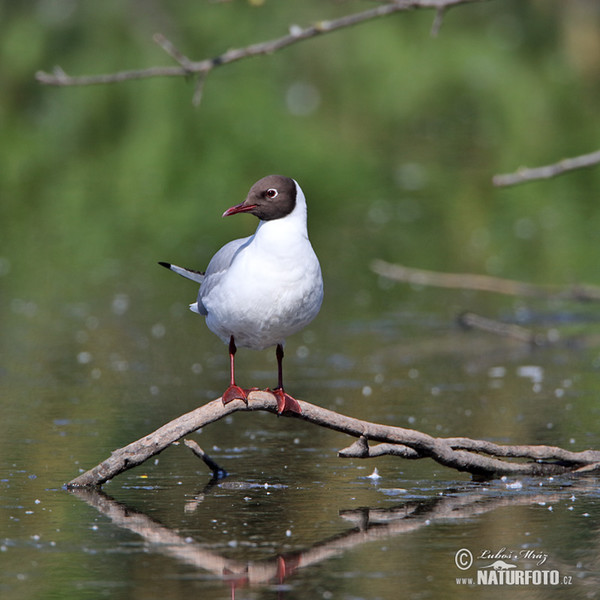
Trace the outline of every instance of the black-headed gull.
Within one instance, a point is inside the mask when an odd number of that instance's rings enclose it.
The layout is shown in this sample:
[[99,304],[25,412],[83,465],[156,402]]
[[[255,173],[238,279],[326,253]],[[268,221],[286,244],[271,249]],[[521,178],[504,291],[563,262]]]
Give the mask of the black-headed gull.
[[323,297],[323,283],[319,262],[309,240],[307,230],[307,206],[303,191],[294,179],[278,175],[271,175],[261,179],[252,186],[245,201],[226,210],[223,217],[244,212],[255,215],[260,221],[255,233],[251,236],[229,242],[214,255],[204,273],[163,262],[159,264],[185,277],[201,284],[196,302],[190,305],[191,310],[205,317],[207,326],[229,346],[231,383],[221,398],[224,404],[239,398],[247,403],[248,390],[244,390],[235,383],[234,357],[238,346],[261,350],[275,345],[278,368],[278,386],[272,392],[277,399],[279,413],[286,411],[301,412],[298,402],[284,390],[282,368],[284,339],[299,331],[314,319],[320,309]]

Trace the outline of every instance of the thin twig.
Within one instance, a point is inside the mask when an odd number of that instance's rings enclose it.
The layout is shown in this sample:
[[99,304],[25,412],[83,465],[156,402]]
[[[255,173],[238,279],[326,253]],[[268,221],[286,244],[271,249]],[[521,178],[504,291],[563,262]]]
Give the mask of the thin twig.
[[436,10],[434,20],[432,24],[430,35],[433,37],[437,37],[439,34],[446,13],[444,12],[446,11],[445,7],[440,7]]
[[200,106],[203,95],[204,85],[206,78],[207,73],[201,73],[197,75],[197,78],[192,101],[193,106],[197,107]]
[[[415,430],[378,424],[346,416],[304,401],[299,401],[302,413],[284,413],[284,416],[302,419],[312,424],[331,429],[358,438],[362,438],[362,457],[367,458],[385,454],[394,454],[410,458],[430,458],[442,465],[463,472],[468,472],[478,479],[487,479],[505,475],[545,476],[575,471],[582,467],[600,462],[600,451],[573,452],[550,446],[502,446],[483,441],[466,438],[437,438]],[[223,405],[221,399],[214,400],[168,423],[152,433],[116,451],[99,465],[77,477],[67,484],[68,488],[99,486],[115,476],[146,461],[186,435],[234,412],[259,410],[277,414],[277,399],[270,392],[257,391],[250,393],[247,405],[240,400]],[[386,445],[369,454],[368,446],[372,442],[381,442]],[[530,458],[529,462],[503,460],[507,457]],[[347,448],[341,455],[349,456]]]
[[174,45],[174,44],[163,35],[158,33],[153,36],[153,40],[159,45],[177,62],[185,69],[191,72],[190,70],[192,63],[189,58],[182,54]]
[[255,56],[270,54],[299,42],[325,34],[399,12],[421,9],[434,9],[438,11],[463,4],[487,1],[485,0],[396,0],[368,10],[331,20],[324,20],[307,27],[292,26],[288,35],[236,49],[229,50],[214,58],[197,61],[191,61],[180,52],[161,34],[155,35],[155,40],[173,58],[178,62],[180,66],[159,67],[122,71],[116,73],[86,76],[69,76],[60,67],[56,67],[52,73],[41,71],[36,72],[36,78],[41,84],[60,86],[82,86],[113,83],[157,77],[174,77],[187,76],[193,73],[207,75],[213,68]]
[[193,440],[185,439],[184,444],[198,457],[205,463],[212,472],[215,479],[221,479],[227,477],[228,475],[227,471],[221,467]]
[[600,150],[591,153],[565,159],[553,164],[535,168],[530,168],[522,167],[513,173],[507,174],[495,175],[492,180],[494,185],[498,187],[503,187],[515,185],[537,180],[551,178],[571,171],[596,165],[600,163]]
[[459,289],[466,289],[498,293],[507,295],[546,298],[569,299],[583,301],[600,301],[600,287],[588,285],[579,285],[563,287],[539,285],[485,275],[468,273],[446,273],[414,268],[377,259],[372,262],[371,269],[376,273],[392,280],[409,283],[417,285]]

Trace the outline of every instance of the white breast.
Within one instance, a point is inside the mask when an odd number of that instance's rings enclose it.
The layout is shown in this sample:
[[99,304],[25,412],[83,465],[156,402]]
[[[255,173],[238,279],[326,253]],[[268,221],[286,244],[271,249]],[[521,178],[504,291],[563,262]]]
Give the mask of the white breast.
[[207,326],[225,342],[233,335],[238,346],[262,349],[283,342],[286,337],[302,329],[318,314],[323,298],[323,286],[320,265],[307,236],[306,223],[306,203],[301,189],[297,186],[297,202],[294,211],[284,218],[270,221],[261,221],[255,234],[239,243],[234,256],[226,269],[211,274],[210,265],[199,293],[198,305],[205,309]]

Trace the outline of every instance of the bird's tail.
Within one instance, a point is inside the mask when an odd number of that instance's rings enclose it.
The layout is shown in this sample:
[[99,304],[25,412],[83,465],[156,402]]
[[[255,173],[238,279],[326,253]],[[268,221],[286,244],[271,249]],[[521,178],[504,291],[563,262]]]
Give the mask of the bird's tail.
[[199,271],[194,270],[185,268],[166,262],[159,262],[158,264],[186,278],[194,281],[201,284],[204,278],[204,273]]

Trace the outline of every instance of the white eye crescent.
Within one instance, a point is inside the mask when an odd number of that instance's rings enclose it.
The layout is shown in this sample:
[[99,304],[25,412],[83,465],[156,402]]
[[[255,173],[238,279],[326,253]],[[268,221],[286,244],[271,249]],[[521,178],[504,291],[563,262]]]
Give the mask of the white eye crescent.
[[278,192],[276,189],[272,188],[271,188],[266,191],[266,196],[271,199],[273,199],[277,197],[278,196]]

